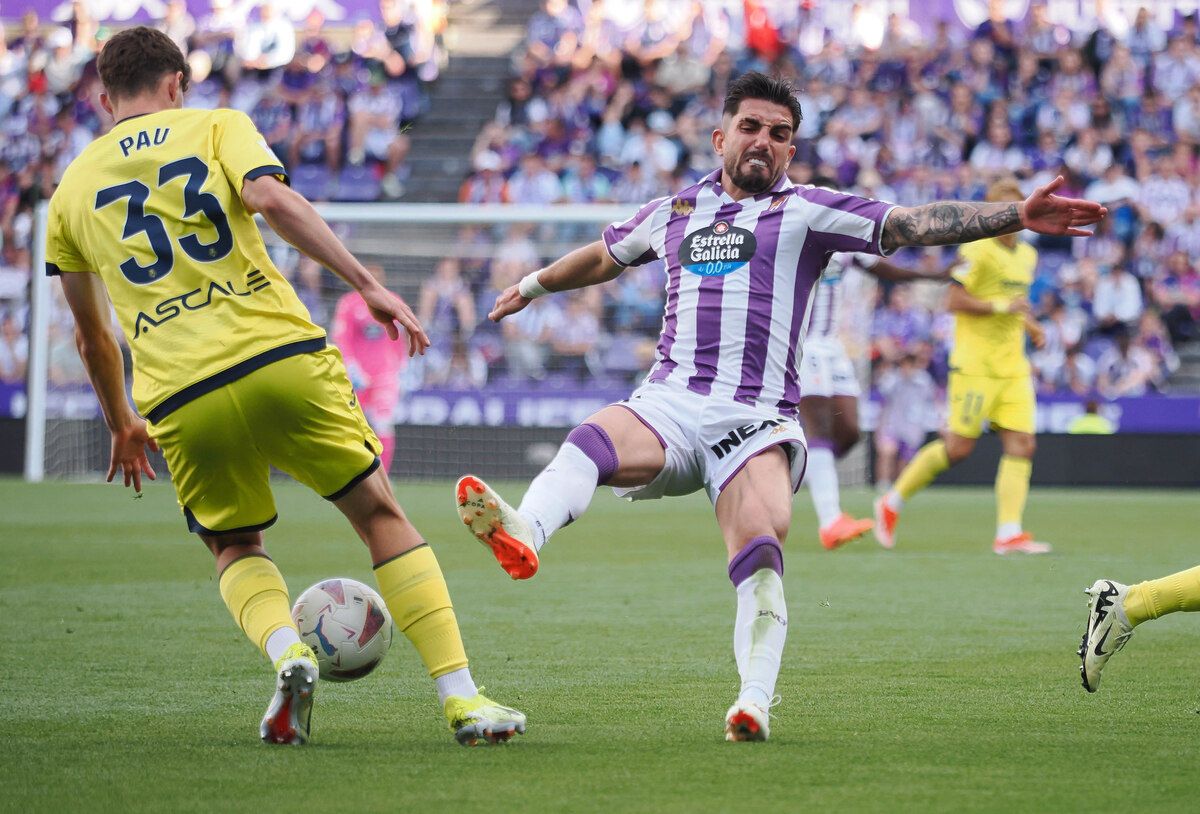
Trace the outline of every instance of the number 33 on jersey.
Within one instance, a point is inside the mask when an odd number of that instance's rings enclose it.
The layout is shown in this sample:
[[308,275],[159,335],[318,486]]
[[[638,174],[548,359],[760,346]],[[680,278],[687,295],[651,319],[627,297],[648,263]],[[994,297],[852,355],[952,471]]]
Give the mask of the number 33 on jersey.
[[172,392],[218,372],[205,368],[195,351],[221,343],[225,354],[206,354],[223,368],[291,342],[325,336],[290,288],[270,260],[256,223],[241,201],[242,183],[269,174],[286,180],[285,169],[246,115],[234,110],[171,110],[127,118],[94,142],[70,165],[51,201],[47,229],[47,273],[97,272],[109,291],[122,290],[117,316],[135,360],[134,397],[143,414]]

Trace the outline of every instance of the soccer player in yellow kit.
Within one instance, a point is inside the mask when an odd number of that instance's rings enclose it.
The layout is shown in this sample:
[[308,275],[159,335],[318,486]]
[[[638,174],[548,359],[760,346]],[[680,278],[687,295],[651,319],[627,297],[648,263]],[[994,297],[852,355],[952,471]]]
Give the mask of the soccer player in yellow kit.
[[[126,487],[155,476],[145,450],[162,448],[186,522],[216,556],[220,592],[240,628],[275,665],[277,689],[259,729],[266,743],[305,743],[319,668],[290,616],[287,586],[263,547],[263,531],[277,519],[269,478],[272,464],[336,504],[368,547],[380,592],[397,626],[414,643],[435,683],[451,730],[462,744],[505,740],[525,728],[525,715],[487,700],[473,682],[446,584],[434,553],[404,515],[379,464],[380,442],[363,415],[339,355],[269,258],[253,216],[259,212],[275,232],[351,284],[393,340],[406,336],[409,353],[423,353],[430,343],[407,303],[384,288],[345,248],[310,204],[287,186],[285,170],[247,116],[234,110],[181,110],[191,71],[176,45],[160,31],[140,26],[113,35],[98,59],[103,105],[116,124],[70,164],[50,204],[47,234],[47,272],[59,275],[76,323],[77,345],[113,437],[108,481],[121,469]],[[133,355],[133,408],[126,396],[122,357],[110,318],[110,298]]]
[[[942,438],[923,447],[898,476],[892,489],[875,502],[875,535],[880,544],[890,549],[895,543],[895,528],[902,506],[943,471],[969,456],[986,420],[1000,434],[1003,450],[996,477],[997,529],[992,550],[998,554],[1018,553],[1037,554],[1050,552],[1050,545],[1036,541],[1021,526],[1029,486],[1035,442],[1035,395],[1025,347],[1026,332],[1039,348],[1045,337],[1039,325],[1028,316],[1028,293],[1037,262],[1037,252],[1013,233],[960,246],[960,256],[967,262],[954,273],[947,307],[956,314],[955,344],[950,360],[947,430]],[[991,202],[1023,200],[1024,196],[1014,180],[999,180],[990,186],[986,199]]]

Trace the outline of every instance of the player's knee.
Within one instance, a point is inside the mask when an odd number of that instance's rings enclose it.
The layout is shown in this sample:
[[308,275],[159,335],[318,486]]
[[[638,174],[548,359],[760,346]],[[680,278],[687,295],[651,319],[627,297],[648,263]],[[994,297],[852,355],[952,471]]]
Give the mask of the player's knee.
[[838,436],[836,440],[835,455],[840,458],[846,454],[858,443],[861,438],[861,432],[857,426],[847,426],[839,429]]
[[1004,449],[1005,454],[1017,457],[1028,458],[1032,458],[1036,450],[1036,439],[1034,435],[1025,433],[1020,433],[1011,435],[1005,440]]
[[951,466],[956,465],[967,458],[974,448],[975,443],[974,439],[958,437],[951,437],[945,441],[946,456]]

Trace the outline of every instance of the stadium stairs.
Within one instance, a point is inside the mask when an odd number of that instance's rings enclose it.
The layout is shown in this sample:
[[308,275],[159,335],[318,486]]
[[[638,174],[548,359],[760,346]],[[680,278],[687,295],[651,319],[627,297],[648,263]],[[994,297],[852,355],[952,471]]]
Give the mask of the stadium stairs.
[[1179,368],[1170,376],[1169,381],[1171,392],[1178,393],[1200,393],[1200,340],[1194,340],[1177,347],[1176,351],[1181,363]]
[[410,171],[403,200],[421,202],[456,202],[459,188],[471,169],[470,152],[476,138],[485,123],[494,118],[497,105],[504,96],[509,75],[511,53],[524,39],[529,18],[539,7],[538,0],[461,0],[450,5],[446,39],[449,62],[429,91],[430,106],[409,131],[411,146],[407,161]]

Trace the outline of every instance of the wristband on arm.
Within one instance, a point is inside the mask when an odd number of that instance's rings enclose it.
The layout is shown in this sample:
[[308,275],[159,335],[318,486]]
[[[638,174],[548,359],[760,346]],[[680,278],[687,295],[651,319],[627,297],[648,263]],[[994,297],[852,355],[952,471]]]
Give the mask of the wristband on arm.
[[538,279],[538,275],[545,269],[540,269],[523,277],[518,284],[518,290],[522,297],[532,300],[552,292],[542,286]]

